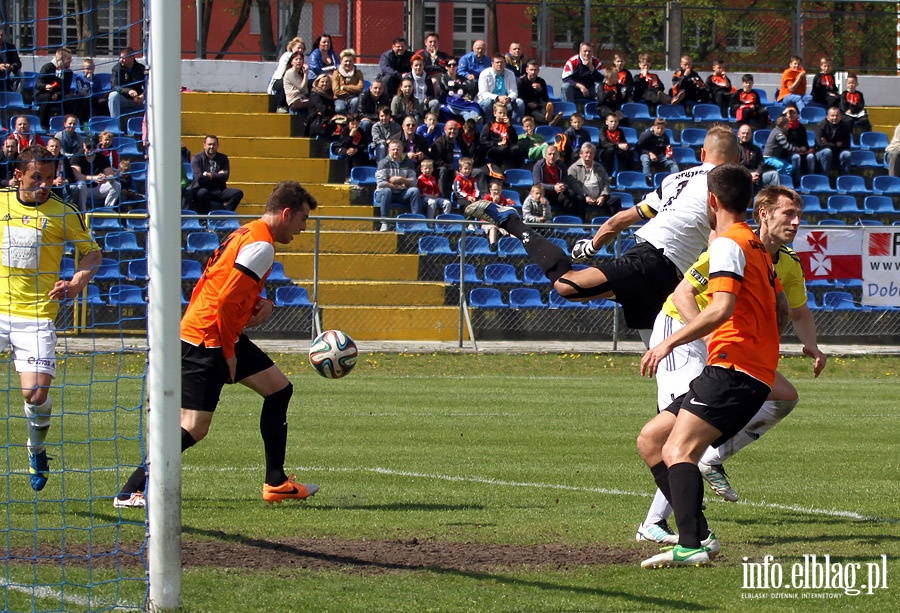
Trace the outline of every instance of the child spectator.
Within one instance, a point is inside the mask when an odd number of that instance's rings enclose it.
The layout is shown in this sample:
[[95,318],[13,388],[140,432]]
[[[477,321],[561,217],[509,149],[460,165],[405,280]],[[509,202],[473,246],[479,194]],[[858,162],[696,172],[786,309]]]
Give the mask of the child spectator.
[[798,56],[792,56],[790,62],[789,67],[782,73],[781,86],[777,98],[777,102],[784,104],[794,103],[797,107],[798,112],[804,107],[812,101],[812,97],[806,93],[806,72],[802,64],[802,59]]
[[667,104],[671,102],[671,99],[667,93],[658,75],[650,71],[651,65],[649,54],[641,54],[639,57],[639,72],[634,79],[634,89],[633,98],[635,102],[642,102],[647,104],[653,109],[660,104]]
[[105,155],[109,160],[111,167],[116,168],[119,166],[119,153],[113,146],[113,134],[108,131],[104,131],[99,134],[97,143],[97,150]]
[[712,65],[712,74],[706,79],[706,87],[709,92],[711,102],[719,106],[722,112],[723,116],[727,116],[728,111],[729,101],[732,95],[736,90],[732,85],[730,80],[726,73],[725,61],[719,59],[715,59]]
[[833,106],[838,106],[840,101],[840,95],[838,91],[836,78],[833,72],[833,63],[831,57],[822,57],[820,60],[820,73],[815,76],[812,85],[812,101],[822,105],[827,109]]
[[387,146],[390,141],[398,138],[402,130],[400,125],[394,121],[390,108],[386,106],[383,106],[378,109],[379,122],[372,126],[371,134],[371,138],[374,149],[374,155],[376,163],[381,161],[387,155]]
[[620,103],[632,102],[634,94],[634,79],[631,73],[625,68],[626,58],[623,53],[616,53],[613,57],[613,63],[616,73],[616,82],[618,87]]
[[452,204],[450,200],[442,197],[438,179],[434,174],[434,161],[428,158],[424,158],[421,163],[420,168],[421,173],[417,181],[417,187],[426,206],[426,214],[429,219],[433,219],[439,211],[444,214],[449,214],[452,208]]
[[752,124],[759,128],[764,128],[768,123],[768,113],[761,103],[758,93],[753,90],[754,80],[752,74],[744,74],[742,77],[742,89],[733,93],[730,99],[730,108],[732,114],[739,125],[746,124]]
[[517,142],[517,160],[520,165],[526,162],[533,162],[543,158],[547,145],[546,139],[542,135],[535,133],[536,121],[531,115],[527,115],[522,119],[522,124],[525,134],[518,137]]
[[844,120],[849,124],[851,128],[857,128],[863,132],[871,130],[871,125],[865,107],[865,102],[862,92],[857,90],[858,84],[858,79],[856,73],[849,73],[846,79],[846,90],[841,96],[840,103],[840,107],[844,115]]
[[545,195],[545,191],[543,185],[539,183],[532,186],[528,195],[523,203],[523,219],[525,223],[545,223],[552,220],[552,213],[550,205]]
[[633,160],[633,151],[626,139],[624,132],[619,126],[619,119],[616,113],[608,113],[605,118],[605,127],[600,131],[599,148],[599,160],[610,177],[614,176],[615,164],[617,159],[619,171],[629,169]]
[[654,121],[653,126],[644,131],[639,138],[637,145],[643,170],[648,186],[653,186],[653,174],[654,168],[662,168],[666,171],[672,173],[678,172],[679,168],[672,156],[672,149],[670,140],[666,132],[666,120],[658,117]]
[[[559,146],[563,161],[568,166],[580,153],[581,145],[591,141],[590,133],[583,128],[584,124],[584,118],[580,113],[576,112],[571,115],[569,128],[563,133],[564,139]],[[612,70],[608,68],[604,70]]]
[[338,142],[337,153],[343,157],[345,183],[349,183],[352,168],[369,164],[368,143],[368,137],[360,126],[360,116],[352,112],[347,118],[347,129],[342,131]]
[[442,131],[439,128],[437,114],[430,112],[425,115],[423,123],[416,128],[416,133],[424,137],[429,148],[433,145],[435,140],[442,135]]
[[618,80],[618,72],[612,67],[608,66],[603,69],[604,79],[603,83],[598,86],[598,112],[602,117],[611,112],[615,112],[623,117],[620,110],[624,100],[621,95]]
[[463,208],[469,204],[479,199],[480,193],[475,179],[472,174],[474,166],[474,160],[469,157],[464,157],[459,159],[459,168],[453,183],[452,190],[452,198],[458,206]]
[[494,121],[483,129],[481,140],[482,146],[487,161],[500,166],[508,166],[512,164],[516,148],[517,134],[512,126],[508,116],[508,109],[506,104],[502,102],[495,102],[493,106]]
[[688,103],[705,103],[709,101],[709,93],[702,78],[693,68],[693,62],[691,56],[687,55],[682,55],[680,62],[680,69],[673,74],[672,81],[672,87],[670,91],[672,104],[680,104],[686,107]]
[[122,159],[118,165],[118,179],[121,189],[119,199],[119,210],[126,213],[134,209],[146,208],[146,198],[137,191],[133,176],[131,173],[131,161],[127,159]]
[[477,122],[472,118],[468,118],[463,124],[461,133],[458,140],[461,157],[471,157],[474,165],[479,166],[483,165],[483,154],[480,139],[477,128]]

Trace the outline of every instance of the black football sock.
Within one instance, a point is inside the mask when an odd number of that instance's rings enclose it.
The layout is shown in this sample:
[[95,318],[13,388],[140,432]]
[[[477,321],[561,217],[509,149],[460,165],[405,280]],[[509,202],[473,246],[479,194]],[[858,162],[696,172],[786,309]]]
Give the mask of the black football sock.
[[288,427],[286,417],[293,389],[292,384],[289,383],[284,389],[265,397],[260,419],[260,430],[264,443],[266,467],[266,474],[265,483],[274,486],[282,485],[287,479],[284,468]]
[[679,534],[679,544],[685,547],[695,549],[700,547],[700,523],[702,515],[703,483],[702,477],[697,465],[687,462],[682,462],[670,466],[668,470],[673,507]]
[[554,283],[572,268],[571,262],[567,253],[557,245],[548,240],[542,235],[529,227],[519,217],[510,217],[501,227],[514,236],[522,240],[524,248],[533,262],[538,265],[550,281]]
[[669,481],[669,472],[664,462],[661,461],[649,469],[657,486],[671,506],[672,500],[671,491]]
[[[144,492],[146,488],[147,476],[147,471],[146,466],[139,466],[128,479],[125,484],[120,493],[123,494],[129,494],[137,492]],[[188,448],[196,444],[196,441],[190,433],[181,427],[181,450],[182,454]]]

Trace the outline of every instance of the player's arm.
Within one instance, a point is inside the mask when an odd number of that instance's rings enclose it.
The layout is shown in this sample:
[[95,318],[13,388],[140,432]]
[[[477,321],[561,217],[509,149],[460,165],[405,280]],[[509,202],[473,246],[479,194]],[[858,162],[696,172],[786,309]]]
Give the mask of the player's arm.
[[604,222],[591,239],[582,239],[576,242],[572,249],[572,259],[576,261],[588,259],[594,256],[603,245],[611,241],[623,231],[644,218],[638,209],[640,205],[620,211]]
[[703,291],[697,287],[687,278],[683,278],[681,282],[676,287],[672,295],[672,301],[682,319],[685,324],[690,323],[701,313],[696,297]]
[[814,377],[818,377],[824,369],[826,362],[826,356],[819,348],[817,344],[817,332],[814,320],[811,312],[808,306],[805,304],[791,310],[791,315],[794,332],[798,338],[803,344],[803,353],[808,356],[814,359]]
[[781,290],[779,286],[776,290],[776,321],[779,331],[783,332],[788,323],[791,321],[791,309],[787,298],[783,290]]
[[48,294],[49,298],[55,300],[61,300],[69,298],[74,298],[80,294],[93,277],[99,268],[102,262],[102,253],[98,250],[93,250],[84,255],[81,260],[78,268],[70,281],[58,280]]
[[258,296],[257,302],[255,306],[251,317],[245,325],[245,328],[251,328],[262,324],[270,317],[274,310],[274,306],[273,302],[265,298]]

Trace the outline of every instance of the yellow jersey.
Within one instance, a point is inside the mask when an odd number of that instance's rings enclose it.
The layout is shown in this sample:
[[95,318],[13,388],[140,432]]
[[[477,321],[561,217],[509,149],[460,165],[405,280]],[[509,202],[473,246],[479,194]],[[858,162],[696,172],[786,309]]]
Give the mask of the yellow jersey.
[[93,238],[78,207],[65,203],[53,193],[43,204],[27,203],[20,200],[16,188],[0,189],[0,283],[0,313],[25,318],[55,320],[60,302],[48,298],[48,294],[60,277],[60,268],[66,242],[72,243],[81,255],[100,250]]

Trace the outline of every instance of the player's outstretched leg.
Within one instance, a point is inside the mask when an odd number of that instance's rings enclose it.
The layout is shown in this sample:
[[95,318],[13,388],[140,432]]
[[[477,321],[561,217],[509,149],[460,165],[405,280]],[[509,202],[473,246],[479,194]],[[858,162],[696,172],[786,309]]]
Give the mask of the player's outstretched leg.
[[37,492],[43,490],[48,480],[49,468],[48,459],[44,445],[49,430],[52,408],[52,400],[48,397],[40,404],[32,404],[26,401],[24,405],[24,411],[27,421],[27,431],[28,435],[27,444],[29,460],[30,483],[33,490]]
[[736,502],[740,499],[738,494],[731,485],[727,477],[724,467],[721,463],[715,464],[707,464],[702,460],[698,463],[698,467],[703,478],[709,485],[716,495],[730,502]]
[[260,430],[264,443],[266,463],[266,480],[263,486],[262,495],[264,501],[279,503],[287,499],[305,499],[315,494],[320,488],[314,484],[302,484],[294,481],[294,476],[287,476],[284,471],[284,467],[287,436],[287,412],[293,389],[292,384],[288,383],[284,388],[265,397],[260,419]]
[[664,544],[673,545],[678,544],[678,535],[668,526],[667,519],[672,511],[671,506],[661,490],[657,489],[654,499],[648,512],[647,516],[638,529],[635,536],[637,541],[650,541]]

